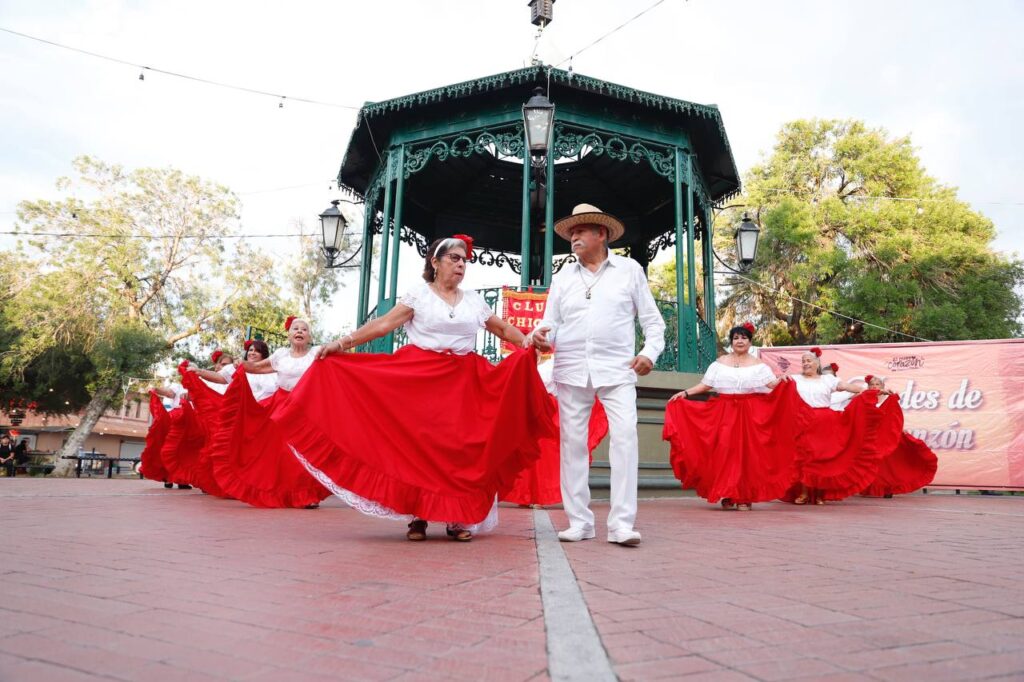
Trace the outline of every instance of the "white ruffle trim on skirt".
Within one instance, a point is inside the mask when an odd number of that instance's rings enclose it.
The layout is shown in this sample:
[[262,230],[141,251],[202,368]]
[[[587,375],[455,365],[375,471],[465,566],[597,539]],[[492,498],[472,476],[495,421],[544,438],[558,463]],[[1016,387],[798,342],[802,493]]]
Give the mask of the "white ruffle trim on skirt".
[[[411,522],[415,517],[410,514],[402,514],[377,502],[362,497],[340,486],[323,472],[314,466],[300,453],[293,446],[288,445],[294,456],[313,477],[335,496],[354,509],[366,515],[398,521]],[[460,524],[438,519],[424,519],[429,522],[442,523],[455,527],[464,528],[475,534],[491,533],[497,526],[499,521],[497,495],[486,518],[478,524]]]

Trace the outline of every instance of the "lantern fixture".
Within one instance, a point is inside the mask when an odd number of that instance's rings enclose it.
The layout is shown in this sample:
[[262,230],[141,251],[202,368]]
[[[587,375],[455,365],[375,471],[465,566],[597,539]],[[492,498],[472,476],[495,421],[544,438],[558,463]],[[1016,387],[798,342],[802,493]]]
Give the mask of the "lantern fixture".
[[530,0],[528,4],[531,10],[531,23],[542,28],[549,24],[553,21],[553,5],[556,0]]
[[745,272],[751,268],[755,260],[758,244],[760,228],[752,221],[748,212],[744,212],[741,224],[736,230],[735,234],[736,246],[736,257],[740,269]]
[[338,207],[340,200],[333,200],[330,207],[319,215],[321,226],[323,244],[322,248],[326,261],[325,267],[330,268],[341,267],[335,263],[341,249],[347,224],[346,220]]
[[523,112],[527,143],[531,155],[544,156],[551,147],[554,129],[553,123],[555,107],[545,95],[542,87],[536,87],[533,96],[523,105]]

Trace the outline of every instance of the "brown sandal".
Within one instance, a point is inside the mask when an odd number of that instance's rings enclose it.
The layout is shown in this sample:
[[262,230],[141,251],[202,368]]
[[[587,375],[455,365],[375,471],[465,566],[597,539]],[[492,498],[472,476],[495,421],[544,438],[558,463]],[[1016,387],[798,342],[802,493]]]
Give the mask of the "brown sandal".
[[472,540],[473,536],[472,532],[464,528],[458,527],[452,527],[450,526],[446,528],[446,533],[452,540],[460,542],[468,542]]
[[409,541],[424,541],[426,537],[427,521],[420,519],[416,519],[408,524],[409,531],[408,529],[406,536]]

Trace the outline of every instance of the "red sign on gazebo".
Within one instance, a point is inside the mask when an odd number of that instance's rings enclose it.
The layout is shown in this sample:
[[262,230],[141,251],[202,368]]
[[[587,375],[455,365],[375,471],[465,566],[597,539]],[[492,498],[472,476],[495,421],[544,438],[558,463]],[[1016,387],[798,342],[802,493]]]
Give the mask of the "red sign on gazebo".
[[[513,289],[505,288],[502,292],[502,318],[525,334],[529,334],[540,322],[543,317],[546,304],[547,294],[533,292],[532,289],[524,292],[517,291]],[[501,346],[503,354],[513,353],[514,347],[506,341],[502,341]]]

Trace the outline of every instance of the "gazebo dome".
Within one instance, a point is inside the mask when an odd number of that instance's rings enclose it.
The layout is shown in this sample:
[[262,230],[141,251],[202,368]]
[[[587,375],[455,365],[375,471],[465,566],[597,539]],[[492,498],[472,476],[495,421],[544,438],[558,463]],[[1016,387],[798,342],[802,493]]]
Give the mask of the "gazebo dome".
[[[520,275],[520,287],[546,287],[557,270],[571,260],[568,243],[553,233],[554,220],[583,202],[594,205],[624,221],[626,233],[613,244],[646,267],[659,249],[675,247],[677,259],[677,300],[664,302],[679,352],[670,361],[678,371],[704,369],[715,358],[713,274],[711,242],[707,233],[713,206],[739,191],[740,180],[718,108],[662,96],[545,66],[534,66],[366,105],[361,109],[339,171],[339,186],[365,199],[364,245],[380,234],[379,265],[374,269],[374,249],[362,250],[358,323],[395,306],[400,242],[415,245],[422,257],[433,239],[461,232],[474,237],[476,263],[507,266]],[[539,87],[554,104],[553,143],[545,158],[531,158],[524,139],[523,105]],[[376,305],[372,306],[370,286],[373,269],[378,277]],[[696,244],[699,240],[703,274],[698,288]],[[391,350],[394,340],[389,337],[376,350]]]

